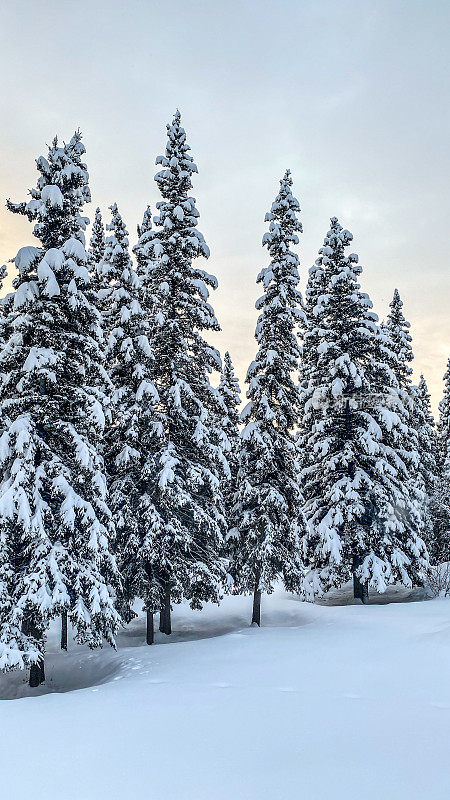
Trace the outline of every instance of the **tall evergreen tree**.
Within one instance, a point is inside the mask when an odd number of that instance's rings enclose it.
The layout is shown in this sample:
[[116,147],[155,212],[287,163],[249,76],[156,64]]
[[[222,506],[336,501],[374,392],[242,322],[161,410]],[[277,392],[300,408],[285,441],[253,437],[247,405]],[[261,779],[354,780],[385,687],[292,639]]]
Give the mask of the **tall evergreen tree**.
[[159,609],[159,587],[155,579],[153,559],[155,524],[160,525],[156,511],[148,495],[147,477],[155,472],[154,454],[159,426],[154,407],[159,398],[152,381],[153,357],[149,342],[150,319],[141,302],[141,286],[138,276],[132,266],[128,250],[128,234],[116,204],[113,204],[106,250],[102,263],[103,273],[107,275],[111,290],[108,299],[108,323],[110,331],[106,354],[111,381],[113,385],[112,404],[113,421],[106,438],[106,454],[111,483],[111,506],[116,520],[118,557],[123,580],[122,614],[128,620],[132,617],[131,604],[136,595],[143,599],[148,621],[147,642],[153,643],[153,611]]
[[332,218],[330,228],[316,262],[321,288],[313,313],[305,322],[313,327],[308,329],[306,340],[314,341],[317,357],[302,389],[302,418],[300,443],[302,451],[305,507],[311,530],[304,543],[304,551],[309,571],[305,584],[306,592],[315,595],[344,582],[353,575],[355,595],[365,601],[369,584],[383,592],[388,583],[398,580],[408,585],[421,578],[426,567],[426,549],[417,532],[416,510],[404,486],[409,476],[408,467],[401,458],[404,411],[396,378],[389,364],[394,358],[378,328],[370,298],[360,290],[358,256],[344,252],[352,240],[352,235],[343,229],[336,218]]
[[88,253],[88,262],[90,270],[91,283],[94,290],[99,291],[101,287],[101,266],[105,253],[106,245],[105,230],[100,210],[101,209],[97,207],[91,233],[90,243]]
[[450,466],[450,357],[447,362],[446,370],[443,377],[444,385],[443,396],[439,404],[439,417],[437,429],[439,440],[439,460],[442,467]]
[[382,331],[386,339],[386,361],[394,373],[401,404],[396,410],[399,417],[398,434],[392,438],[392,446],[398,453],[407,471],[407,475],[403,483],[410,501],[409,505],[413,513],[411,524],[425,540],[428,521],[426,517],[427,502],[426,487],[420,461],[419,428],[421,412],[417,395],[417,388],[412,383],[412,369],[410,365],[414,358],[409,322],[404,318],[403,305],[399,292],[395,289],[386,323],[382,324]]
[[432,563],[436,563],[437,551],[437,531],[438,519],[442,519],[438,501],[439,491],[438,456],[438,444],[436,430],[431,408],[430,394],[424,378],[421,374],[418,386],[413,388],[414,418],[418,441],[419,463],[419,471],[425,495],[423,511],[423,538],[426,544]]
[[301,583],[302,566],[300,540],[307,530],[302,511],[302,499],[298,478],[294,429],[298,419],[298,393],[293,376],[297,374],[300,352],[295,330],[302,316],[302,303],[299,291],[298,256],[289,248],[299,243],[298,234],[303,230],[297,216],[301,208],[292,193],[292,178],[288,170],[280,182],[280,190],[264,220],[269,221],[269,231],[263,236],[263,244],[268,250],[270,262],[258,275],[257,282],[262,284],[263,294],[255,305],[260,312],[255,335],[259,347],[255,361],[250,365],[247,376],[249,402],[241,414],[241,419],[245,426],[241,435],[241,454],[234,516],[235,520],[234,573],[236,591],[253,592],[253,608],[252,623],[260,624],[261,591],[272,592],[275,579],[281,576],[287,591],[296,591]]
[[4,670],[31,665],[30,684],[37,685],[43,678],[44,635],[51,617],[67,611],[77,640],[93,647],[101,645],[104,638],[112,644],[120,620],[114,606],[117,569],[110,548],[114,527],[108,505],[104,467],[97,446],[104,424],[103,408],[93,387],[105,378],[99,341],[100,317],[89,299],[89,278],[84,240],[86,218],[81,215],[83,204],[89,200],[88,173],[82,159],[85,150],[78,131],[67,145],[59,146],[55,138],[47,157],[36,161],[40,175],[29,204],[7,205],[36,221],[34,231],[42,246],[21,248],[15,260],[18,276],[6,304],[5,340],[0,353],[0,458],[2,474],[0,485],[0,578],[3,603],[0,610],[0,664]]
[[437,428],[437,474],[435,492],[433,498],[432,508],[434,517],[434,528],[433,545],[431,554],[433,563],[437,564],[450,561],[450,359],[448,359],[447,366],[444,376],[444,387],[443,396],[439,404],[439,418]]
[[319,259],[309,270],[305,295],[304,314],[300,322],[299,337],[302,342],[300,370],[300,385],[306,387],[316,368],[319,356],[318,347],[322,333],[320,325],[316,324],[320,314],[322,297],[326,292],[326,274],[325,267]]
[[226,351],[220,381],[219,390],[225,409],[225,414],[221,421],[221,426],[224,436],[224,443],[223,448],[227,455],[230,472],[225,478],[223,489],[227,525],[230,526],[231,517],[237,486],[237,477],[239,461],[240,444],[239,433],[239,420],[240,388],[238,379],[235,375],[233,366],[229,352]]
[[101,214],[100,208],[97,207],[92,228],[89,250],[89,259],[92,264],[100,264],[105,254],[106,245],[105,230]]
[[[326,293],[326,276],[325,267],[319,258],[314,265],[309,269],[303,309],[304,313],[300,323],[298,334],[301,345],[301,357],[299,367],[299,383],[300,397],[303,397],[310,383],[314,381],[318,366],[319,353],[318,349],[323,332],[319,323],[322,296]],[[299,467],[301,471],[306,464],[307,453],[302,443],[300,433],[297,433]],[[310,413],[314,413],[314,409],[310,409]]]
[[168,138],[165,154],[156,159],[162,168],[155,177],[163,199],[157,204],[158,212],[154,230],[143,224],[136,254],[140,270],[146,271],[145,296],[151,298],[153,322],[150,343],[154,358],[152,376],[159,399],[156,408],[159,425],[159,435],[154,464],[147,483],[149,508],[155,508],[153,576],[161,589],[162,631],[171,633],[170,612],[171,602],[187,598],[196,609],[206,600],[219,601],[225,570],[220,554],[225,524],[220,484],[222,471],[227,469],[227,462],[220,446],[220,431],[218,427],[222,406],[219,393],[210,383],[210,373],[221,368],[219,353],[205,341],[201,332],[220,328],[208,299],[210,288],[216,288],[217,280],[195,264],[197,257],[209,257],[209,250],[202,235],[197,229],[198,214],[194,198],[189,195],[196,166],[190,154],[178,110],[172,123],[167,126]]
[[403,312],[403,303],[397,289],[395,289],[386,323],[382,324],[382,328],[389,338],[389,347],[387,351],[388,361],[390,360],[393,369],[396,375],[399,385],[402,390],[407,390],[411,384],[412,369],[410,365],[414,357],[412,347],[412,338],[410,334],[410,324],[405,318]]

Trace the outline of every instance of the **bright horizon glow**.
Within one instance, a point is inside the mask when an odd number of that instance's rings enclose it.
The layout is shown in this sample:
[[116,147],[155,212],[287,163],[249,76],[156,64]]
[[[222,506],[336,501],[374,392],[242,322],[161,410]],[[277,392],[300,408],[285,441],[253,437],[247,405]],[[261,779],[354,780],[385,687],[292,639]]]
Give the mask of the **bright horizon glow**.
[[362,288],[369,293],[380,319],[385,318],[394,289],[398,287],[413,337],[415,380],[423,371],[431,393],[435,412],[442,392],[442,378],[450,352],[448,253],[449,116],[448,31],[450,14],[447,2],[356,2],[279,0],[276,5],[262,0],[173,0],[169,11],[156,3],[131,0],[125,5],[81,0],[75,7],[65,2],[24,0],[3,7],[2,51],[7,70],[3,78],[0,197],[0,264],[8,261],[22,245],[33,243],[32,225],[3,208],[7,196],[17,202],[25,199],[37,176],[34,159],[44,153],[55,133],[66,141],[79,126],[83,133],[93,201],[85,210],[92,221],[97,204],[108,223],[108,206],[116,201],[130,232],[130,245],[136,241],[136,228],[148,203],[156,214],[155,157],[165,151],[166,126],[178,106],[200,175],[194,177],[194,195],[200,215],[199,226],[212,252],[206,268],[218,277],[219,289],[210,296],[223,332],[207,338],[223,352],[229,348],[242,387],[246,370],[256,351],[254,302],[260,293],[255,277],[269,258],[260,241],[268,226],[264,221],[286,167],[291,169],[304,232],[300,237],[301,288],[304,293],[307,276],[333,215],[355,235],[352,247],[363,267]]

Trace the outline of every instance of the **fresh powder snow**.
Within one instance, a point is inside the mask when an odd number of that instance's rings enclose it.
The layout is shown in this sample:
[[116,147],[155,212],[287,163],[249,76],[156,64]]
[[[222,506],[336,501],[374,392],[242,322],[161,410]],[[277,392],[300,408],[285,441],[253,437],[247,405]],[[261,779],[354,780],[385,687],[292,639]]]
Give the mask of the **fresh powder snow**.
[[[353,604],[349,587],[328,595],[321,605],[306,604],[280,591],[264,598],[262,628],[248,627],[251,597],[226,597],[220,607],[207,603],[200,614],[183,605],[174,607],[172,637],[156,632],[154,647],[145,646],[145,616],[139,615],[118,637],[118,648],[93,652],[69,642],[69,653],[60,652],[58,626],[50,629],[46,662],[46,685],[30,691],[21,672],[0,675],[1,712],[5,732],[0,753],[1,797],[21,800],[43,796],[48,800],[123,800],[127,798],[164,800],[347,800],[363,795],[366,800],[448,800],[448,739],[450,728],[450,659],[449,636],[450,600],[421,601],[424,591],[390,587],[383,596],[373,594],[369,605]],[[17,753],[26,754],[26,769],[17,770]]]

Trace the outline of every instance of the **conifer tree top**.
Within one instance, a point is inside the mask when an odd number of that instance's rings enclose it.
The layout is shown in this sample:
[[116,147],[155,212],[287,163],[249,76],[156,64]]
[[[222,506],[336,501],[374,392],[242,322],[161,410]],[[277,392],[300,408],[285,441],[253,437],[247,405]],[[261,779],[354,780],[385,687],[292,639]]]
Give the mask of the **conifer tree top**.
[[161,155],[156,158],[156,164],[161,164],[164,169],[157,173],[155,179],[165,199],[170,200],[180,192],[188,192],[192,187],[191,175],[199,172],[193,158],[189,153],[191,147],[187,144],[185,131],[181,124],[181,113],[177,110],[171,123],[166,124],[168,138],[166,146],[165,155]]
[[223,368],[221,374],[219,389],[227,407],[228,415],[233,417],[237,425],[238,417],[237,407],[240,403],[240,390],[238,378],[235,376],[234,369],[229,352],[227,351],[224,356]]
[[439,404],[439,415],[438,430],[440,437],[448,441],[450,437],[450,357],[447,362],[447,367],[443,377],[444,383],[444,387],[443,396]]
[[[192,186],[192,174],[198,172],[197,167],[192,157],[189,153],[190,148],[186,141],[186,134],[184,129],[181,125],[181,114],[177,111],[172,123],[167,125],[168,137],[164,156],[158,156],[155,162],[164,168],[155,175],[155,180],[164,199],[156,204],[160,213],[159,217],[155,217],[155,223],[171,233],[175,246],[177,242],[182,245],[182,252],[190,257],[200,255],[208,259],[210,252],[202,234],[195,230],[199,214],[195,205],[195,198],[187,196]],[[186,229],[190,228],[190,236],[186,237]]]
[[265,219],[269,224],[269,230],[264,234],[262,243],[269,251],[270,263],[260,271],[256,281],[264,286],[264,294],[256,301],[256,308],[261,311],[256,328],[255,335],[259,348],[256,358],[249,367],[246,380],[250,387],[247,395],[252,401],[241,414],[244,421],[256,412],[255,402],[259,407],[257,414],[267,421],[274,418],[274,407],[278,408],[279,420],[290,429],[294,425],[298,398],[292,375],[298,368],[300,349],[295,330],[297,324],[303,317],[301,293],[297,289],[299,280],[298,257],[289,247],[293,244],[298,244],[298,233],[303,230],[297,215],[300,210],[299,202],[292,194],[292,180],[289,169],[280,181],[280,189]]
[[118,281],[126,282],[132,279],[134,274],[131,264],[128,247],[129,247],[128,232],[120,213],[117,204],[115,203],[109,207],[112,214],[111,222],[106,226],[106,230],[112,234],[107,237],[105,252],[102,264],[102,274],[110,281]]
[[144,213],[143,218],[141,225],[137,224],[137,232],[139,237],[143,236],[146,233],[152,229],[152,218],[150,205],[148,205]]
[[47,158],[41,156],[35,161],[40,174],[36,187],[30,190],[31,199],[28,203],[24,202],[16,204],[8,200],[6,205],[11,212],[26,215],[30,221],[37,221],[32,232],[41,241],[44,249],[58,248],[72,236],[78,239],[84,244],[84,231],[89,220],[80,214],[83,204],[90,201],[89,177],[86,166],[82,161],[85,150],[82,140],[81,132],[77,130],[68,144],[59,145],[56,136],[49,148]]
[[412,347],[412,338],[409,332],[410,324],[405,318],[403,312],[403,303],[397,289],[395,289],[385,327],[389,335],[390,345],[395,354],[397,361],[395,371],[402,387],[407,386],[411,381],[412,368],[408,365],[414,358]]

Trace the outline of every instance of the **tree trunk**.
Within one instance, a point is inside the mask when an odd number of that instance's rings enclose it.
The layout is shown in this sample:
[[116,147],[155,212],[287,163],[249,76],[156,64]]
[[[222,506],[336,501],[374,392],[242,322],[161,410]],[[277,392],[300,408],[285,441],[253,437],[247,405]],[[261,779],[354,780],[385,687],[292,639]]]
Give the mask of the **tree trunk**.
[[159,628],[160,632],[164,632],[164,610],[162,609],[160,610],[159,621]]
[[61,649],[67,651],[68,647],[68,620],[67,611],[63,611],[61,615]]
[[171,626],[171,605],[170,590],[170,586],[167,582],[164,587],[164,590],[162,598],[163,607],[161,612],[160,623],[160,630],[167,635],[170,635],[172,631]]
[[146,614],[146,641],[147,645],[152,645],[154,642],[154,617],[153,612],[147,609]]
[[354,599],[362,599],[362,584],[358,577],[357,576],[355,570],[353,573],[353,593]]
[[[45,681],[44,653],[42,654],[38,662],[30,665],[29,684],[30,688],[36,688]],[[33,637],[36,641],[42,640],[42,632],[36,628],[31,620],[25,619],[22,624],[22,629],[25,635]]]
[[357,576],[355,572],[353,572],[353,595],[355,599],[360,599],[364,604],[368,602],[369,593],[368,586],[368,581],[361,582],[361,580]]
[[261,590],[258,588],[259,584],[259,579],[255,586],[253,598],[252,624],[257,624],[260,628],[261,620]]
[[31,665],[30,669],[29,684],[30,688],[35,688],[39,686],[41,682],[40,677],[41,679],[41,668],[39,663],[35,663]]
[[365,582],[361,584],[361,600],[363,604],[364,604],[368,603],[369,598],[369,594],[368,581],[365,581]]
[[42,684],[45,682],[45,671],[44,658],[43,656],[41,660],[39,663],[39,683]]

